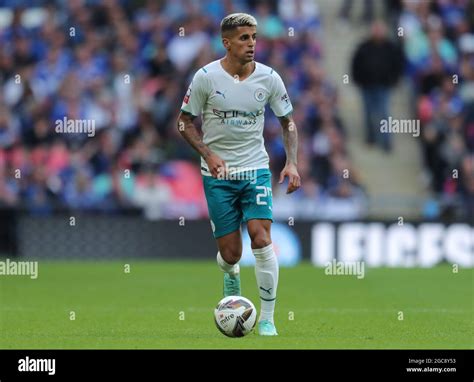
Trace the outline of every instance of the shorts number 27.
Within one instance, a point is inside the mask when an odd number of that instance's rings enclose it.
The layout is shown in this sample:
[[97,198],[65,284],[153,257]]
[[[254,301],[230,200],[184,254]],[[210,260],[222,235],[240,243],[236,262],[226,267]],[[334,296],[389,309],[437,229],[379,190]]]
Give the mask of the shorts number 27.
[[261,186],[257,186],[255,189],[263,191],[256,195],[256,199],[257,205],[267,205],[267,202],[263,200],[261,200],[261,198],[265,198],[272,195],[272,191],[271,187]]

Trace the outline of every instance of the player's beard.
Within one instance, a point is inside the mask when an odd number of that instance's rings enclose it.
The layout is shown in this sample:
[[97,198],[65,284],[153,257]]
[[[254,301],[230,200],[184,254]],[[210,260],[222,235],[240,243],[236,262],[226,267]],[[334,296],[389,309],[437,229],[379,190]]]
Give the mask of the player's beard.
[[250,62],[254,61],[255,55],[255,53],[251,54],[247,54],[246,52],[245,57],[248,63],[249,62]]
[[244,54],[244,56],[242,58],[241,63],[245,65],[246,64],[252,63],[254,60],[254,55],[250,55]]

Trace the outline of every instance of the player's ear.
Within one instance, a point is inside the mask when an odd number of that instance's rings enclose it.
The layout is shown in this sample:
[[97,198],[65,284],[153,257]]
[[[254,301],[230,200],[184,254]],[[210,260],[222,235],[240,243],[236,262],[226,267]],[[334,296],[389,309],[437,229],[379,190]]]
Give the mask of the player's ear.
[[225,37],[222,37],[222,42],[225,49],[228,50],[230,49],[230,42],[229,38]]
[[224,48],[228,51],[230,50],[231,44],[231,39],[232,39],[234,35],[235,29],[231,30],[229,30],[223,31],[221,35]]

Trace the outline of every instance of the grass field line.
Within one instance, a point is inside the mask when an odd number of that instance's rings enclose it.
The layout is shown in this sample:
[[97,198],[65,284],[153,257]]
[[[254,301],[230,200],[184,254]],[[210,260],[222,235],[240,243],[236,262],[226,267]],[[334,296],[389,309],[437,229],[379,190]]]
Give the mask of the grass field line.
[[[344,313],[391,313],[401,311],[405,312],[424,313],[438,313],[461,314],[472,312],[472,309],[461,309],[457,308],[453,309],[449,308],[412,308],[398,307],[381,309],[359,308],[339,308],[300,308],[289,310],[293,312],[312,313],[322,312],[327,313],[333,313],[337,314]],[[179,313],[180,311],[189,312],[212,312],[214,308],[196,307],[170,308],[150,307],[140,307],[138,308],[125,308],[129,311],[131,310],[139,312],[155,312],[159,311],[168,312],[174,312]],[[90,306],[71,306],[70,310],[78,311],[79,310],[89,310],[109,312],[116,312],[121,309],[116,307]],[[1,306],[0,311],[36,311],[39,309],[43,309],[45,307],[15,307]]]

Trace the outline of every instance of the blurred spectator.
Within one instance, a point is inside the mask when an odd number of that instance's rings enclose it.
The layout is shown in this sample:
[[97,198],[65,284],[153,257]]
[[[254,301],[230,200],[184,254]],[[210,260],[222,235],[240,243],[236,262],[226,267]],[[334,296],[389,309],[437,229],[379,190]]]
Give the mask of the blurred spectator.
[[366,136],[366,142],[371,145],[376,143],[382,146],[386,151],[390,151],[392,147],[390,135],[381,133],[380,127],[380,123],[383,119],[387,120],[389,116],[389,98],[391,90],[400,78],[403,68],[403,56],[398,46],[389,40],[385,23],[378,21],[372,24],[370,38],[362,42],[357,48],[352,61],[352,74],[355,82],[361,89],[363,100],[365,116]]
[[[371,23],[373,19],[374,13],[374,0],[363,0],[363,12],[362,21],[365,23]],[[339,16],[343,21],[348,21],[350,17],[350,11],[354,4],[354,0],[342,0],[341,9],[340,7]]]
[[279,15],[284,22],[287,28],[293,28],[295,33],[309,32],[310,33],[317,33],[320,26],[319,23],[319,8],[318,3],[312,0],[282,0],[278,2],[278,9]]
[[171,201],[171,191],[167,185],[157,178],[154,169],[149,169],[137,178],[136,187],[133,198],[133,202],[138,206],[144,209],[145,216],[150,220],[154,220],[162,218],[165,216],[164,212],[165,206]]
[[6,107],[0,106],[0,148],[6,148],[12,146],[20,137],[20,127],[18,119],[14,116],[10,112]]

